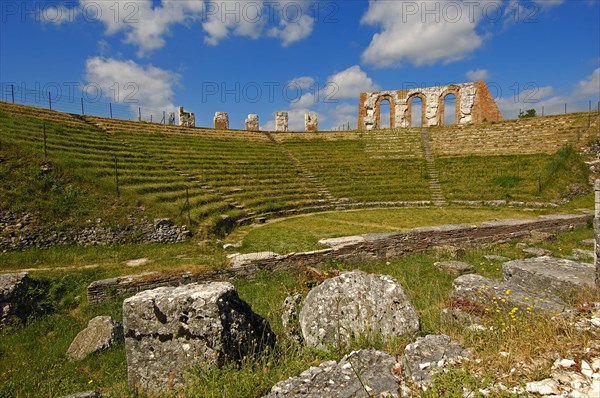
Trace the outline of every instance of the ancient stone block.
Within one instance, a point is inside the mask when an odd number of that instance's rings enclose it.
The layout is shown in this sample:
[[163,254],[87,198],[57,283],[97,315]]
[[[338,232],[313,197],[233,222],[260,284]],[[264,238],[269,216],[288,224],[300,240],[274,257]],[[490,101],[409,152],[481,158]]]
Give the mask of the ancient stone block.
[[457,261],[443,261],[434,263],[434,266],[450,274],[455,275],[461,275],[465,274],[474,273],[474,267],[468,263]]
[[286,298],[282,306],[282,327],[287,337],[292,341],[299,343],[302,341],[298,317],[302,298],[301,294],[295,294]]
[[213,122],[214,120],[214,128],[218,130],[228,130],[229,128],[229,122],[228,113],[224,112],[216,112],[215,115]]
[[11,323],[14,319],[20,315],[26,316],[27,314],[21,313],[27,310],[23,304],[23,298],[29,288],[30,282],[28,273],[24,272],[23,273],[7,274],[0,275],[0,327]]
[[177,288],[165,287],[139,293],[135,296],[125,300],[123,306],[123,315],[128,373],[128,380],[131,387],[157,392],[163,391],[173,386],[181,385],[185,372],[193,365],[204,367],[221,366],[231,361],[238,361],[245,357],[259,354],[273,346],[276,341],[267,321],[253,312],[248,304],[239,298],[235,289],[230,283],[214,282],[215,283],[185,285]]
[[76,360],[81,360],[93,353],[108,349],[116,343],[123,340],[123,329],[121,325],[108,316],[99,316],[90,320],[86,329],[82,330],[75,338],[67,351],[67,357]]
[[516,284],[524,288],[534,290],[556,294],[574,292],[580,291],[584,288],[592,288],[594,285],[593,280],[594,268],[591,264],[579,263],[574,261],[543,256],[542,257],[505,262],[502,267],[504,279],[512,284]]
[[419,329],[419,320],[415,310],[400,284],[393,278],[383,275],[372,275],[361,271],[345,272],[337,277],[327,280],[310,291],[305,299],[299,318],[302,333],[307,346],[325,350],[331,347],[347,345],[353,338],[368,337],[387,338],[416,333]]
[[277,112],[276,117],[276,131],[279,132],[287,132],[288,130],[288,113],[286,112]]
[[313,113],[308,113],[310,114],[305,114],[305,130],[308,132],[317,132],[318,130],[318,115]]
[[353,352],[346,356],[338,363],[334,361],[327,361],[316,367],[311,367],[299,375],[277,383],[264,398],[295,398],[299,397],[312,398],[356,398],[379,397],[398,397],[399,383],[393,372],[397,365],[395,358],[387,353],[373,350],[362,350]]
[[559,313],[567,311],[570,309],[564,301],[555,295],[551,293],[523,288],[516,284],[504,281],[500,281],[486,278],[476,274],[471,274],[458,277],[454,280],[451,295],[454,301],[461,305],[474,306],[480,306],[482,311],[486,308],[493,310],[496,305],[503,307],[507,312],[516,307],[521,311],[543,311]]
[[249,114],[246,120],[245,119],[246,130],[249,131],[260,131],[259,118],[260,117],[256,114]]
[[445,335],[428,335],[425,337],[420,337],[413,343],[407,345],[404,353],[400,361],[405,376],[422,385],[424,385],[432,381],[434,375],[442,371],[445,367],[458,364],[463,360],[473,356],[469,350],[465,349],[456,341]]
[[195,126],[195,114],[192,112],[186,112],[184,111],[184,107],[180,107],[178,108],[179,116],[179,125],[185,127],[189,127],[194,128]]

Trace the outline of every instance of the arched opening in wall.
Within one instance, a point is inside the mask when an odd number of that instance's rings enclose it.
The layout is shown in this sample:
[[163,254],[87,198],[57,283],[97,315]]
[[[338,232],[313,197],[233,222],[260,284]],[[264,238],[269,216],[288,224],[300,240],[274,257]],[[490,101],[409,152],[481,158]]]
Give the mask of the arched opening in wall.
[[379,127],[381,129],[388,129],[392,127],[391,120],[391,104],[388,99],[384,99],[380,101],[379,112],[380,112]]
[[453,125],[457,124],[457,115],[456,111],[457,99],[455,94],[449,93],[444,96],[443,101],[443,113],[442,117],[443,125]]
[[411,116],[410,125],[412,127],[422,127],[424,106],[422,98],[418,96],[414,96],[410,101],[410,118]]

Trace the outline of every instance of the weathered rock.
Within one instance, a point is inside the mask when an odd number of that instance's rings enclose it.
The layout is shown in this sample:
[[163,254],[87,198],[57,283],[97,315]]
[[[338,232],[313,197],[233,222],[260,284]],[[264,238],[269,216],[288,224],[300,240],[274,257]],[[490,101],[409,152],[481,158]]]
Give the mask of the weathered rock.
[[504,263],[502,268],[504,279],[512,284],[516,284],[526,289],[542,291],[554,294],[564,293],[577,292],[586,287],[593,288],[594,268],[591,264],[580,263],[569,260],[543,256],[536,258],[521,260],[516,260]]
[[504,308],[508,311],[515,307],[522,311],[543,311],[559,313],[571,310],[568,306],[562,299],[551,293],[525,289],[515,284],[504,281],[504,282],[486,278],[475,274],[470,274],[461,276],[455,279],[453,283],[452,298],[457,302],[466,304],[468,303],[492,309],[496,306]]
[[103,397],[101,393],[94,391],[87,391],[83,392],[80,392],[64,396],[61,398],[101,398]]
[[359,398],[382,397],[398,397],[398,381],[393,372],[397,364],[395,358],[383,352],[372,350],[361,350],[347,355],[338,363],[331,361],[326,362],[317,367],[312,367],[297,376],[276,384],[264,398],[296,398],[300,397],[309,398]]
[[184,374],[193,364],[203,367],[220,366],[231,361],[238,361],[245,357],[260,354],[274,345],[275,338],[267,321],[253,312],[248,304],[239,298],[235,289],[230,283],[191,284],[175,288],[165,287],[142,292],[124,301],[123,313],[129,385],[134,387],[152,391],[162,391],[182,383]]
[[528,240],[531,243],[536,244],[534,243],[539,243],[547,241],[552,241],[556,239],[556,235],[552,233],[542,231],[534,230],[530,232],[530,236]]
[[438,246],[434,247],[434,251],[435,251],[437,255],[441,255],[448,256],[453,259],[459,259],[464,257],[466,253],[465,249],[460,247],[453,246],[447,245],[440,245],[442,246]]
[[349,343],[352,339],[366,336],[387,338],[414,333],[419,330],[419,320],[416,312],[401,286],[395,279],[384,275],[372,275],[361,271],[345,272],[334,278],[327,280],[310,291],[305,299],[299,318],[304,340],[308,346],[324,350],[334,346],[343,346]]
[[432,380],[433,376],[438,373],[446,367],[459,364],[464,360],[469,358],[472,354],[469,350],[465,349],[456,341],[445,335],[428,335],[425,337],[420,337],[413,343],[407,345],[404,353],[400,361],[403,373],[406,377],[421,385],[425,385]]
[[27,316],[24,312],[26,309],[22,304],[23,298],[27,292],[30,284],[29,274],[25,272],[21,273],[7,274],[0,275],[0,327],[12,323],[16,316]]
[[461,275],[473,273],[475,272],[474,267],[468,263],[456,261],[444,261],[442,262],[434,262],[434,266],[450,274],[455,275]]
[[581,245],[588,246],[592,246],[592,248],[595,244],[595,239],[593,238],[589,238],[591,239],[585,239],[581,241],[580,242]]
[[260,117],[256,114],[249,114],[246,120],[245,119],[246,130],[249,131],[260,131],[259,118]]
[[548,250],[542,248],[532,247],[522,249],[523,253],[539,257],[546,256],[551,256],[552,252]]
[[505,256],[493,255],[485,255],[484,258],[489,261],[496,261],[501,262],[510,261],[510,258],[504,257]]
[[577,260],[592,260],[595,258],[595,254],[593,251],[578,249],[579,248],[576,248],[572,249],[572,257]]
[[328,238],[319,240],[318,243],[325,246],[332,247],[338,247],[350,245],[365,242],[366,239],[362,236],[358,235],[359,236],[349,236],[334,238]]
[[139,258],[141,259],[136,259],[130,260],[125,263],[126,266],[131,267],[138,267],[144,265],[145,265],[151,261],[147,258]]
[[231,267],[242,267],[248,264],[252,263],[256,261],[265,260],[275,259],[281,257],[279,254],[272,252],[256,252],[258,253],[240,254],[238,253],[229,255],[227,256],[231,263]]
[[318,130],[318,115],[314,113],[308,113],[310,114],[305,114],[305,130],[308,132],[317,132]]
[[545,379],[540,381],[530,382],[526,383],[526,391],[530,393],[536,393],[542,395],[556,395],[560,394],[559,385],[555,380],[548,378],[550,379]]
[[283,329],[287,337],[292,341],[299,343],[302,341],[302,336],[299,323],[299,314],[302,297],[300,294],[295,294],[286,298],[282,306],[282,323]]
[[170,219],[166,218],[156,218],[158,219],[154,219],[154,225],[155,229],[167,228],[173,226],[173,222]]
[[224,112],[216,112],[213,120],[214,126],[215,129],[220,130],[228,130],[229,128],[229,122],[228,113]]
[[188,112],[184,111],[184,107],[180,107],[178,108],[179,118],[179,125],[185,127],[189,127],[194,128],[195,126],[195,114],[192,112]]
[[108,349],[116,343],[123,340],[123,329],[121,325],[108,316],[99,316],[90,320],[87,327],[78,334],[73,341],[67,351],[67,358],[75,360],[81,360],[91,354]]
[[287,132],[288,130],[288,112],[277,112],[276,115],[276,131],[279,132]]

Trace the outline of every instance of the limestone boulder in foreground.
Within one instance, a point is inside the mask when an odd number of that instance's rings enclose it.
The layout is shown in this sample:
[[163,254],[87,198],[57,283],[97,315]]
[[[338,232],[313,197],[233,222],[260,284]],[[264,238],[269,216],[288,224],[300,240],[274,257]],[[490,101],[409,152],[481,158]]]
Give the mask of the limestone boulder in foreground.
[[415,334],[419,329],[419,319],[415,309],[399,283],[390,276],[368,274],[361,271],[345,272],[337,277],[327,280],[310,291],[305,299],[299,317],[300,326],[306,346],[324,350],[333,347],[346,346],[354,338],[358,339],[363,337],[376,338],[390,338],[396,336]]
[[275,338],[267,321],[252,311],[249,305],[240,299],[234,287],[229,283],[216,282],[204,284],[192,284],[179,287],[164,287],[142,292],[124,301],[123,308],[123,321],[129,386],[152,392],[161,392],[182,384],[185,372],[194,364],[203,367],[213,367],[259,354],[274,346]]

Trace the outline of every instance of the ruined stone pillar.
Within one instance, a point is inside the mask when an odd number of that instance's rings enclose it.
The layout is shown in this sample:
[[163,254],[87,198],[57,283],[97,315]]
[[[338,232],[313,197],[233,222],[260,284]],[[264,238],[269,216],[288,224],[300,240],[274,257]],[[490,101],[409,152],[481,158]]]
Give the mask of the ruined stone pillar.
[[277,112],[276,117],[276,131],[279,132],[287,132],[288,130],[288,113],[286,112]]
[[600,289],[600,179],[596,179],[595,184],[595,216],[594,220],[595,236],[595,259],[596,273],[595,278],[596,286]]
[[318,130],[318,118],[317,114],[311,113],[309,114],[305,114],[305,130],[308,132],[317,132]]
[[186,112],[184,111],[184,107],[180,107],[178,108],[179,116],[179,125],[185,127],[190,127],[194,128],[195,126],[195,114],[191,112]]
[[245,120],[246,128],[247,131],[260,131],[259,120],[259,116],[255,114],[249,114],[247,119]]
[[216,112],[213,120],[214,124],[214,128],[218,130],[228,130],[229,128],[229,124],[228,113],[224,112]]

